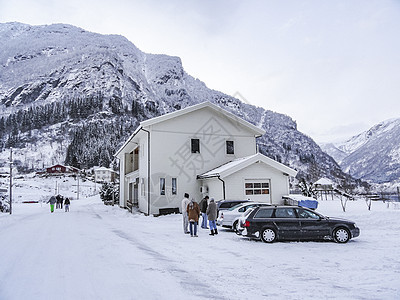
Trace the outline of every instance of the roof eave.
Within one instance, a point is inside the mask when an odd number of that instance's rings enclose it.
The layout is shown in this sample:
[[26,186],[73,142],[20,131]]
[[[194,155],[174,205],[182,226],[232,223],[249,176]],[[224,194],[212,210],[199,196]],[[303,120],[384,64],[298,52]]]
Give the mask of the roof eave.
[[139,125],[137,128],[126,141],[118,150],[113,156],[115,157],[119,157],[118,156],[122,151],[130,142],[137,134],[143,127],[142,125]]

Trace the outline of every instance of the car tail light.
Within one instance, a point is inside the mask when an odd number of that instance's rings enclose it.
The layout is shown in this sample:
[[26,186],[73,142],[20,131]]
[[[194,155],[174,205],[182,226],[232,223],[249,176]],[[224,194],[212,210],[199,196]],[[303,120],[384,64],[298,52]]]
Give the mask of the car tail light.
[[221,213],[220,218],[222,218],[223,220],[224,217],[223,213]]
[[249,227],[250,226],[250,222],[246,220],[244,224],[243,223],[243,227]]

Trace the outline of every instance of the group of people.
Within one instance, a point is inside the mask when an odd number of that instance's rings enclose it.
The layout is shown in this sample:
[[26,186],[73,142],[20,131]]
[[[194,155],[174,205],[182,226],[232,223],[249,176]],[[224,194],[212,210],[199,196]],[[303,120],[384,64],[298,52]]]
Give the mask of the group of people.
[[[218,234],[216,225],[217,213],[217,205],[215,202],[214,198],[209,199],[209,195],[204,197],[199,204],[193,199],[189,200],[189,194],[185,193],[182,202],[183,228],[185,235],[190,233],[191,237],[197,237],[197,228],[199,219],[201,213],[202,219],[201,228],[206,229],[210,229],[210,235],[214,236]],[[209,226],[207,228],[207,220]]]
[[50,203],[50,209],[52,214],[54,211],[54,207],[56,204],[56,209],[62,209],[64,203],[65,211],[65,212],[69,212],[70,201],[68,197],[64,199],[65,198],[61,195],[59,194],[56,196],[52,196],[47,203]]

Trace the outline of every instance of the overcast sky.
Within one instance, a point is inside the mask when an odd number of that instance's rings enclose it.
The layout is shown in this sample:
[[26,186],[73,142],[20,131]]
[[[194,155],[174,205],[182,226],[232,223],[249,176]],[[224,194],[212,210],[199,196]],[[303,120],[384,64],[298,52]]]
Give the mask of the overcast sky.
[[350,137],[367,129],[378,122],[391,118],[400,118],[400,0],[309,0],[244,1],[226,0],[150,0],[145,1],[127,0],[0,0],[0,22],[16,21],[33,25],[57,23],[67,23],[98,33],[123,35],[144,52],[166,54],[181,57],[185,70],[191,75],[205,82],[207,86],[233,96],[239,96],[249,103],[288,115],[298,123],[298,129],[318,142],[327,142]]

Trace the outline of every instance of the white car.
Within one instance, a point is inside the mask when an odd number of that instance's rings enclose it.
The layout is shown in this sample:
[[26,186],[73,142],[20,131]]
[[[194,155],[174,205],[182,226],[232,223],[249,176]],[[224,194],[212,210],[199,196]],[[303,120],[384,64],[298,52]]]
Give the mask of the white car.
[[229,210],[224,210],[220,211],[218,217],[217,221],[217,225],[234,229],[236,231],[237,229],[238,221],[241,216],[248,210],[256,207],[263,206],[269,206],[270,204],[265,203],[253,202],[249,202],[244,204],[239,204],[228,209]]

